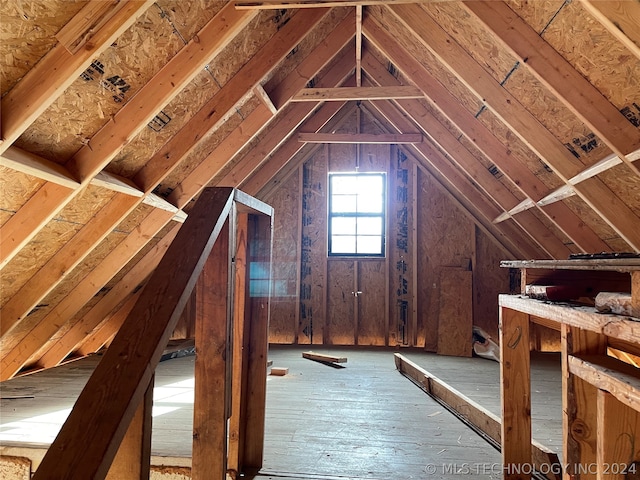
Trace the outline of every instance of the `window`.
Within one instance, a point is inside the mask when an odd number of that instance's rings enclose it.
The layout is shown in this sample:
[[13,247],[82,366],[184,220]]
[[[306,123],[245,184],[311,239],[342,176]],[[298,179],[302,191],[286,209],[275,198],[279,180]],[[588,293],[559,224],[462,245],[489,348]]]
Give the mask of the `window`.
[[330,173],[329,178],[329,256],[385,256],[385,189],[386,179],[384,173],[369,173],[361,174],[339,173]]

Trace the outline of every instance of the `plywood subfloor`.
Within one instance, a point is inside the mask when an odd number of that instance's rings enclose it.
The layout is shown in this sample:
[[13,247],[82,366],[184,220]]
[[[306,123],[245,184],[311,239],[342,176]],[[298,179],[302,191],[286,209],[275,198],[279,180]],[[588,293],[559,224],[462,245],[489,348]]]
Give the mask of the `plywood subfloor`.
[[[272,347],[269,354],[274,366],[289,368],[288,376],[268,376],[267,416],[263,478],[329,478],[352,479],[425,478],[425,474],[438,473],[437,478],[458,478],[456,474],[443,471],[465,463],[478,466],[472,478],[501,479],[499,471],[500,454],[395,370],[392,350],[345,349],[315,350],[349,358],[343,368],[336,368],[301,358],[303,348]],[[42,446],[50,442],[96,363],[96,359],[87,359],[52,370],[0,384],[0,443]],[[193,397],[193,357],[183,357],[161,363],[157,371],[154,410],[153,455],[190,458]],[[411,359],[492,411],[499,413],[499,364],[483,359],[463,359],[409,351],[404,353]],[[555,355],[535,356],[533,362],[534,418],[534,436],[551,448],[560,449],[560,392],[559,358]]]

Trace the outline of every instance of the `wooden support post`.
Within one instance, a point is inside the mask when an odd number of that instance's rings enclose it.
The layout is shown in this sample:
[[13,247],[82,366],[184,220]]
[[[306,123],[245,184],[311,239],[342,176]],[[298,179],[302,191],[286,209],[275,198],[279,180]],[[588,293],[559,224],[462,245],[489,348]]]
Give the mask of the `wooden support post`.
[[[621,480],[627,478],[637,478],[640,466],[640,452],[636,441],[640,436],[640,412],[634,410],[620,402],[611,394],[603,390],[598,390],[597,397],[597,480]],[[596,464],[592,465],[591,470],[596,470]]]
[[597,460],[596,456],[598,431],[597,424],[597,388],[574,374],[570,373],[568,362],[569,355],[593,355],[604,354],[606,348],[605,337],[594,332],[588,331],[562,324],[561,331],[562,344],[563,420],[563,461],[567,466],[567,475],[579,475],[580,480],[597,479],[596,471],[589,471],[589,466],[596,464]]
[[104,479],[130,423],[145,393],[170,336],[189,297],[208,257],[229,214],[233,201],[233,190],[229,188],[216,188],[203,191],[182,228],[149,280],[140,297],[80,395],[63,427],[47,452],[34,476],[35,480],[62,478],[70,480]]
[[531,447],[530,388],[529,315],[502,307],[500,311],[500,344],[501,362],[500,367],[501,381],[502,419],[502,451],[504,474],[504,480],[529,480],[531,475],[531,465],[532,451]]
[[[245,332],[249,336],[247,345],[246,396],[244,411],[244,422],[245,430],[241,439],[243,455],[241,465],[245,473],[258,471],[262,466],[264,441],[266,390],[266,367],[268,348],[269,297],[259,296],[251,296],[250,290],[248,303],[249,315],[246,319]],[[272,223],[270,217],[254,215],[249,216],[249,247],[250,253],[247,269],[252,261],[271,262]]]
[[632,277],[631,296],[632,297],[631,301],[633,316],[640,318],[640,271],[636,271],[631,273]]
[[195,386],[192,463],[191,475],[193,480],[215,479],[225,480],[227,465],[227,402],[230,386],[227,382],[227,365],[229,350],[227,338],[231,314],[227,299],[230,292],[229,277],[230,251],[229,244],[230,220],[224,226],[196,284],[196,337]]
[[150,471],[152,416],[154,380],[152,377],[143,400],[140,404],[134,416],[106,477],[107,480],[144,480],[149,479]]
[[242,470],[242,462],[244,451],[244,446],[241,440],[245,430],[244,399],[246,395],[246,380],[245,376],[248,350],[245,343],[249,337],[250,332],[246,331],[246,319],[249,313],[246,309],[249,289],[247,262],[248,248],[248,214],[239,214],[235,211],[236,219],[236,233],[234,263],[235,276],[234,295],[233,331],[233,357],[231,415],[229,425],[229,438],[227,470],[239,474]]

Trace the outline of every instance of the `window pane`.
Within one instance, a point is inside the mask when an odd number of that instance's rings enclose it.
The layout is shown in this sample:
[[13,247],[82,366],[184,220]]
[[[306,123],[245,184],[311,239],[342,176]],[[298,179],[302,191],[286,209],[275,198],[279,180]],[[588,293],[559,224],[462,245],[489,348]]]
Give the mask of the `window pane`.
[[382,235],[382,219],[379,217],[362,217],[357,219],[357,231],[358,235]]
[[357,211],[356,202],[356,195],[332,195],[332,213],[348,213]]
[[382,254],[382,245],[381,236],[357,236],[357,254]]
[[381,195],[377,194],[366,193],[358,195],[358,212],[365,213],[382,213],[383,205],[383,200]]
[[332,236],[331,249],[331,253],[338,254],[352,254],[356,253],[356,236]]
[[355,176],[347,175],[331,175],[332,186],[331,184],[333,194],[347,194],[354,193],[354,186]]
[[331,231],[333,235],[356,235],[356,217],[332,217]]
[[357,194],[366,194],[379,197],[382,197],[383,189],[383,178],[379,175],[362,175],[358,177]]

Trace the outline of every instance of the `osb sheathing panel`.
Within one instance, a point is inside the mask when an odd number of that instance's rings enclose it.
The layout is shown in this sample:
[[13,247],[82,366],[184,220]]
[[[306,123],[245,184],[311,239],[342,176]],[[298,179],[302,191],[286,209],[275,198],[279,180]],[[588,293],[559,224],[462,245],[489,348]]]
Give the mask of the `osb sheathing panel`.
[[3,274],[0,278],[0,283],[3,294],[1,299],[2,305],[12,296],[65,244],[78,232],[89,219],[113,197],[114,193],[94,187],[89,186],[73,199],[62,211],[59,216],[50,221],[3,269]]
[[88,1],[60,0],[32,1],[0,0],[0,9],[2,16],[2,33],[0,45],[0,57],[2,61],[2,68],[0,72],[1,95],[7,93],[57,42],[55,35]]
[[324,145],[316,151],[312,158],[306,161],[302,167],[302,183],[301,187],[302,201],[302,208],[301,217],[302,225],[300,271],[300,319],[297,340],[300,344],[314,343],[332,343],[328,336],[327,325],[329,317],[333,314],[327,304],[328,287],[327,232],[327,214],[328,196],[327,174],[329,170],[329,145]]
[[473,312],[474,324],[485,330],[497,341],[498,337],[498,317],[497,298],[500,293],[509,293],[509,269],[499,267],[501,261],[507,258],[505,253],[497,247],[495,243],[488,238],[486,234],[476,227],[475,232],[475,255],[473,269],[473,285],[474,305]]
[[0,458],[0,478],[10,480],[30,480],[31,476],[31,460],[27,458],[2,455]]
[[6,167],[0,166],[0,227],[33,196],[45,182],[41,180]]
[[299,259],[297,254],[301,236],[299,229],[300,184],[298,175],[292,175],[284,185],[265,201],[274,208],[273,227],[272,276],[274,284],[272,288],[271,308],[269,328],[269,342],[291,344],[296,343],[296,312],[298,307],[297,286],[300,276],[298,272]]
[[624,240],[620,239],[619,235],[594,212],[579,196],[575,195],[561,201],[576,213],[578,217],[602,239],[610,246],[613,251],[626,252],[632,252],[633,250]]
[[[562,103],[544,87],[531,72],[521,65],[513,73],[503,86],[561,142],[571,149],[583,164],[588,166],[600,160],[611,153],[610,149]],[[590,144],[594,141],[598,145],[594,147]],[[558,161],[558,159],[549,159],[549,161]]]
[[473,256],[474,225],[463,213],[459,211],[431,176],[419,169],[418,178],[418,193],[417,234],[419,240],[417,248],[418,281],[417,302],[419,331],[424,331],[425,341],[425,350],[436,351],[438,347],[438,320],[440,308],[440,270],[445,267],[467,268]]
[[493,76],[496,81],[501,83],[515,64],[515,59],[499,45],[493,36],[467,10],[456,2],[433,2],[428,4],[422,4],[423,8],[436,22],[479,62],[482,67]]
[[219,87],[208,71],[202,71],[168,104],[158,113],[167,123],[163,127],[161,122],[154,124],[154,128],[147,126],[141,130],[135,138],[120,151],[116,157],[107,167],[107,171],[129,178],[139,171],[166,142],[170,140],[199,109],[218,91]]
[[544,32],[543,38],[560,53],[613,104],[620,109],[633,103],[640,104],[640,60],[635,56],[584,9],[580,2],[567,2]]
[[602,180],[636,215],[640,216],[640,177],[632,173],[629,168],[624,165],[619,165],[598,175],[598,178]]
[[165,17],[175,30],[177,35],[187,42],[212,18],[223,8],[226,2],[218,0],[191,0],[187,2],[176,0],[159,0],[153,5],[159,12],[161,16]]
[[357,345],[372,345],[385,346],[389,326],[386,322],[386,317],[383,313],[385,309],[385,279],[387,272],[384,259],[379,260],[363,260],[357,262],[358,274],[358,291],[364,292],[357,297],[358,307],[358,316]]
[[332,8],[328,15],[322,19],[316,28],[309,32],[303,39],[278,66],[278,68],[268,76],[263,83],[265,90],[268,92],[288,75],[326,36],[327,32],[332,31],[335,27],[346,15],[352,9],[346,8]]
[[103,74],[94,68],[92,74],[82,75],[29,127],[16,143],[20,147],[54,161],[63,162],[69,158],[86,143],[142,87],[151,79],[160,68],[184,46],[183,40],[176,35],[172,26],[166,18],[162,18],[161,13],[157,7],[151,7],[97,59],[102,66]]
[[559,9],[563,8],[565,0],[538,0],[534,1],[526,0],[507,0],[508,5],[537,32],[542,32]]

